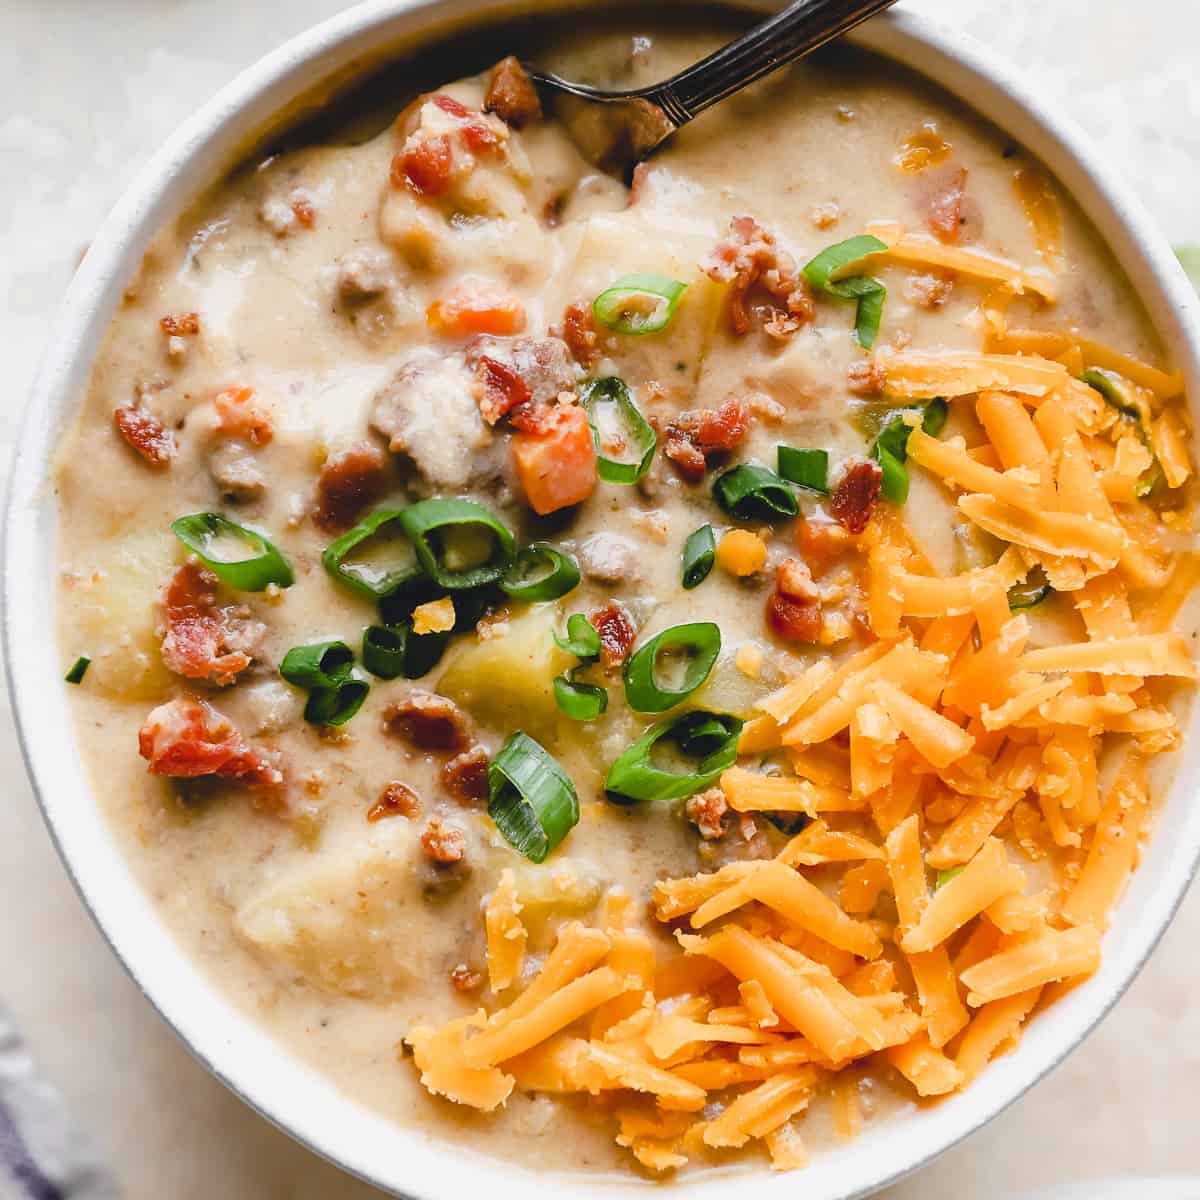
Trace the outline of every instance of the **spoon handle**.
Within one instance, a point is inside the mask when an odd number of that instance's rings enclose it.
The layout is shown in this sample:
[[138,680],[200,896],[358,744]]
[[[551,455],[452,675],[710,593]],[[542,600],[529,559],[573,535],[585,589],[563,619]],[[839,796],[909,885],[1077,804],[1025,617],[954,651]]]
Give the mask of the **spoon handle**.
[[792,4],[696,64],[642,93],[646,99],[658,104],[677,127],[756,80],[833,39],[896,2],[892,0],[796,0]]

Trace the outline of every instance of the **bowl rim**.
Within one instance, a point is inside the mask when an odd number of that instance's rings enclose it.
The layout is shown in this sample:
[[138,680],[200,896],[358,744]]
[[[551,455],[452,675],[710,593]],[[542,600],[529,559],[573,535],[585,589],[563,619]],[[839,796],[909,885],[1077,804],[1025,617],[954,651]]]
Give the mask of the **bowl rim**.
[[[258,1113],[339,1168],[393,1194],[436,1200],[482,1184],[501,1200],[521,1198],[533,1177],[526,1168],[468,1151],[413,1128],[402,1129],[344,1096],[232,1005],[159,923],[106,828],[76,755],[61,753],[65,695],[39,681],[54,677],[54,607],[39,599],[38,582],[52,563],[55,500],[50,480],[57,434],[73,416],[112,313],[151,238],[194,197],[227,170],[238,147],[315,84],[375,57],[393,57],[402,43],[434,41],[457,30],[544,10],[603,5],[598,0],[367,0],[292,38],[247,68],[181,125],[141,170],[101,227],[65,294],[30,394],[11,471],[4,525],[4,637],[7,680],[21,751],[50,836],[85,907],[133,981],[197,1060]],[[913,1120],[889,1120],[869,1129],[850,1149],[824,1151],[803,1174],[805,1189],[818,1200],[851,1200],[898,1181],[991,1120],[1066,1057],[1121,997],[1163,934],[1200,861],[1200,805],[1185,809],[1183,797],[1200,774],[1200,753],[1185,749],[1142,866],[1121,908],[1138,896],[1137,920],[1126,920],[1115,952],[1109,934],[1101,970],[1032,1025],[1020,1053],[997,1061],[967,1092]],[[1200,303],[1161,234],[1074,123],[1041,103],[1024,79],[969,36],[907,12],[892,10],[860,28],[850,40],[909,66],[1003,129],[1026,128],[1020,140],[1053,169],[1135,283],[1155,328],[1187,378],[1193,405],[1200,394]],[[617,1197],[645,1188],[640,1179],[559,1174],[536,1176],[536,1186],[546,1195]],[[725,1200],[748,1179],[743,1172],[720,1170],[684,1182],[688,1191]],[[778,1196],[796,1181],[759,1171],[754,1183]],[[771,0],[733,0],[742,7],[763,11],[780,5]],[[1143,878],[1150,856],[1162,860],[1153,887]],[[1163,847],[1166,810],[1181,827]],[[1197,704],[1188,723],[1200,723]]]

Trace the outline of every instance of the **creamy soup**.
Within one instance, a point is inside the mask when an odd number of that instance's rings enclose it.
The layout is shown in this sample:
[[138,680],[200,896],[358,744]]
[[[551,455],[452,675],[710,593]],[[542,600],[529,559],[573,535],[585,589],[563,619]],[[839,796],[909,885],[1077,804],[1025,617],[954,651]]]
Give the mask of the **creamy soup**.
[[[661,1172],[743,1159],[784,1168],[885,1113],[966,1087],[1045,1004],[1098,966],[1101,935],[1163,788],[1193,670],[1187,641],[1172,629],[1192,584],[1189,429],[1180,382],[1110,255],[1040,163],[947,97],[884,61],[842,50],[779,74],[701,117],[623,183],[591,166],[512,61],[416,98],[377,135],[294,148],[231,173],[154,242],[115,317],[59,464],[61,640],[94,791],[165,922],[229,997],[352,1096],[405,1126],[535,1166]],[[657,79],[722,41],[722,33],[610,25],[538,54],[570,76],[625,86]]]

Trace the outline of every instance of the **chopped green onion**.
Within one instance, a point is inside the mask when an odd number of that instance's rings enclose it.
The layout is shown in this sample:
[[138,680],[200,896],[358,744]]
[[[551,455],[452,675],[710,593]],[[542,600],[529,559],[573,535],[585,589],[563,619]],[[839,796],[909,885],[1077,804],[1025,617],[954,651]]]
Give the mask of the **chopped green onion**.
[[[906,502],[909,491],[909,479],[906,467],[908,441],[914,427],[906,418],[917,410],[906,408],[885,419],[870,449],[870,456],[879,463],[883,473],[881,491],[885,499],[899,507]],[[921,411],[920,425],[925,433],[935,437],[944,426],[947,416],[946,400],[934,398]]]
[[829,247],[816,256],[804,267],[803,274],[808,283],[816,289],[834,297],[857,301],[855,339],[865,350],[872,347],[879,330],[886,293],[884,285],[876,279],[866,276],[855,276],[838,279],[832,278],[852,264],[870,255],[884,251],[888,248],[881,240],[869,235],[860,235]]
[[[683,799],[700,791],[714,782],[736,761],[738,739],[742,726],[742,720],[729,715],[692,711],[669,719],[654,726],[612,763],[605,780],[606,794],[611,801],[625,805],[647,801]],[[679,772],[654,764],[652,754],[658,744],[665,741],[672,743],[686,757],[699,759],[693,771]],[[698,736],[697,730],[704,730],[703,736]]]
[[488,767],[489,814],[500,832],[515,849],[535,863],[541,863],[579,821],[578,797],[572,781],[542,746],[523,732],[516,732],[510,736]]
[[[696,622],[671,627],[657,634],[631,655],[625,664],[623,672],[627,703],[637,712],[656,713],[665,711],[687,697],[706,681],[720,653],[721,635],[719,626],[710,622]],[[687,660],[677,686],[663,686],[656,678],[660,656],[678,651],[686,652]]]
[[769,812],[761,812],[761,816],[782,833],[790,837],[800,832],[809,824],[811,819],[803,813]]
[[1044,600],[1053,590],[1041,566],[1035,566],[1030,571],[1025,581],[1009,588],[1007,595],[1010,610],[1015,612],[1032,608]]
[[555,641],[560,648],[582,660],[590,660],[600,656],[601,644],[599,633],[585,615],[577,613],[568,617],[566,638],[560,638],[557,634],[553,635]]
[[785,481],[768,468],[755,464],[741,464],[722,473],[714,483],[713,497],[722,509],[738,519],[748,520],[761,519],[773,521],[795,517],[799,510],[795,495]]
[[617,333],[632,335],[643,335],[662,331],[671,321],[679,301],[688,285],[684,283],[656,273],[642,273],[623,276],[598,296],[593,303],[593,315],[599,324]]
[[907,500],[909,489],[909,477],[904,463],[886,449],[877,448],[872,452],[882,469],[881,493],[886,500],[901,507]]
[[777,460],[778,474],[784,479],[812,491],[828,495],[828,474],[829,456],[827,450],[810,448],[796,448],[780,444],[777,449]]
[[939,871],[936,878],[935,885],[935,891],[940,889],[965,870],[965,864],[955,867]]
[[[657,444],[657,436],[633,401],[623,380],[611,376],[596,380],[586,385],[583,391],[582,402],[587,414],[597,455],[597,472],[600,479],[609,483],[633,484],[642,478],[650,467]],[[604,455],[599,424],[601,405],[615,404],[624,430],[621,437],[639,456],[636,461],[623,461],[610,458]]]
[[497,581],[505,575],[514,561],[515,543],[511,532],[487,507],[474,501],[458,498],[434,498],[413,504],[400,513],[400,526],[413,544],[419,561],[427,574],[441,587],[448,590],[474,588]]
[[375,565],[366,561],[349,561],[351,553],[375,538],[398,537],[407,542],[400,523],[403,509],[380,509],[370,514],[327,547],[322,556],[322,562],[327,572],[337,581],[365,598],[380,599],[390,595],[403,585],[421,577],[421,568],[414,555],[410,561],[389,567]]
[[307,689],[333,687],[348,674],[355,658],[347,644],[341,641],[328,641],[294,648],[288,651],[279,667],[279,673],[288,682]]
[[558,599],[573,590],[580,581],[580,570],[574,559],[549,543],[536,541],[520,550],[512,567],[499,585],[512,600],[529,603]]
[[375,625],[364,630],[362,646],[362,661],[365,668],[377,677],[388,680],[400,677],[415,679],[423,677],[438,663],[449,642],[449,633],[413,634],[410,621],[394,625]]
[[[294,576],[290,565],[281,553],[266,537],[235,522],[218,513],[202,512],[178,518],[170,526],[176,537],[225,583],[234,588],[245,591],[262,591],[272,584],[285,588],[293,584]],[[236,559],[228,559],[218,556],[215,551],[231,540],[250,550],[247,556]]]
[[368,683],[353,673],[353,653],[343,641],[330,641],[292,648],[288,651],[279,667],[280,675],[290,683],[310,691],[304,712],[305,719],[314,724],[341,725],[350,720],[361,707],[369,690]]
[[553,682],[556,702],[560,711],[572,719],[580,721],[594,720],[606,711],[608,703],[607,691],[602,687],[579,682],[565,674],[555,678]]
[[923,432],[931,437],[937,437],[942,432],[948,417],[949,407],[946,400],[941,397],[936,397],[928,401],[924,408],[921,424]]
[[71,667],[64,677],[65,681],[72,684],[81,684],[92,660],[85,656],[80,656]]
[[682,587],[688,590],[695,588],[710,574],[715,561],[715,538],[711,525],[705,524],[689,535],[684,544],[682,555]]
[[1082,381],[1101,394],[1107,404],[1116,409],[1136,426],[1141,439],[1153,458],[1152,464],[1140,478],[1135,486],[1135,493],[1140,499],[1150,495],[1164,479],[1161,467],[1154,453],[1150,432],[1154,418],[1147,399],[1128,380],[1116,373],[1102,368],[1092,368],[1085,371],[1081,377]]

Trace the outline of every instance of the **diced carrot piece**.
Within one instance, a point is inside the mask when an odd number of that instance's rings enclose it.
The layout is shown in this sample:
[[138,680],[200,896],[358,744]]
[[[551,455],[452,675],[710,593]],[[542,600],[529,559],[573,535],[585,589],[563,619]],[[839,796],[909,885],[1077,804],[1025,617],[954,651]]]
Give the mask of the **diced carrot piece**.
[[512,438],[512,449],[517,475],[529,503],[536,513],[543,515],[583,501],[594,491],[597,481],[596,455],[590,428],[585,411],[579,406],[561,406],[549,409],[532,432],[516,432]]
[[432,302],[427,310],[427,322],[433,332],[448,337],[463,337],[478,334],[510,336],[520,333],[525,327],[526,316],[523,306],[518,297],[483,286],[467,284],[459,286],[443,297]]

